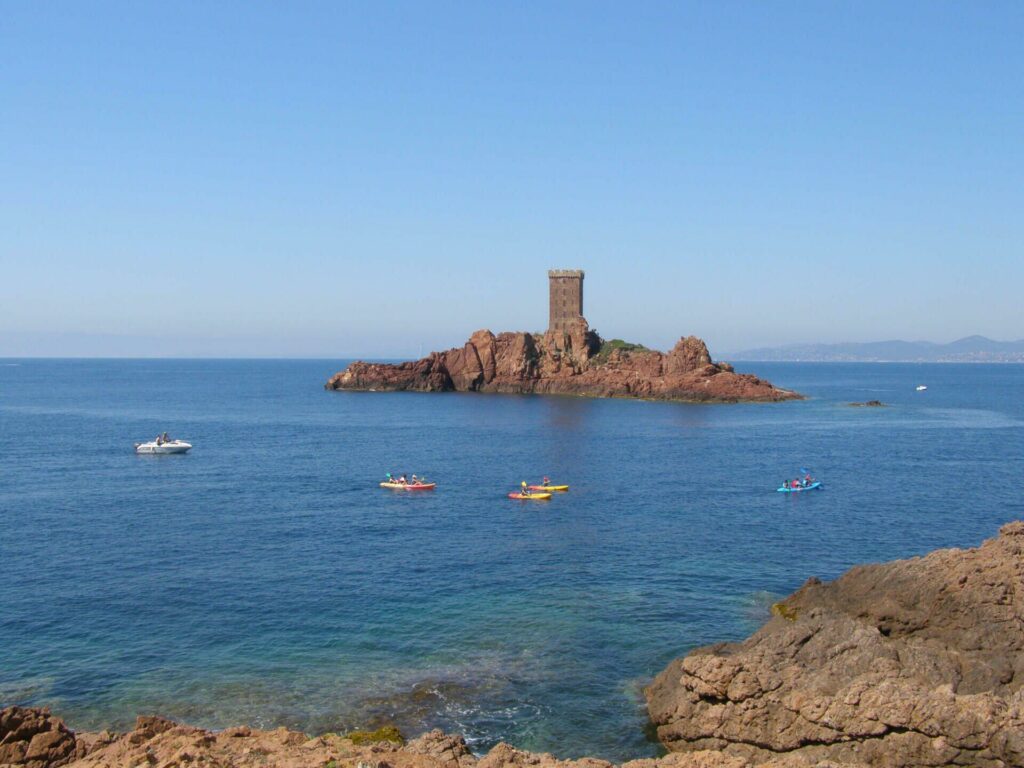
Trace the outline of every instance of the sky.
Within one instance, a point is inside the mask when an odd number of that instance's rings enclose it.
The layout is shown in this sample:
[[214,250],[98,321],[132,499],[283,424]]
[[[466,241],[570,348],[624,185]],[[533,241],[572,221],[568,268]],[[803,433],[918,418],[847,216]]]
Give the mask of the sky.
[[918,339],[945,341],[976,333],[999,339],[1024,338],[1024,2],[728,2],[294,3],[8,2],[0,4],[0,356],[409,357],[462,344],[474,329],[538,331],[547,327],[547,269],[585,269],[585,317],[603,335],[668,349],[680,335],[699,334],[714,352],[790,343]]

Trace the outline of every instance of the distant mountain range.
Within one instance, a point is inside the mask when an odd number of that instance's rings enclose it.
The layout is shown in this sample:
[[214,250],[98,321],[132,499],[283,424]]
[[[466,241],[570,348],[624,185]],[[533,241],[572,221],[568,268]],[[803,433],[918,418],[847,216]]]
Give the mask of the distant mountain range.
[[1024,340],[1012,341],[996,341],[976,334],[945,344],[920,341],[912,342],[898,340],[862,343],[814,344],[798,344],[769,348],[748,349],[730,355],[725,359],[757,361],[883,362],[956,362],[960,363],[981,362],[1024,363]]

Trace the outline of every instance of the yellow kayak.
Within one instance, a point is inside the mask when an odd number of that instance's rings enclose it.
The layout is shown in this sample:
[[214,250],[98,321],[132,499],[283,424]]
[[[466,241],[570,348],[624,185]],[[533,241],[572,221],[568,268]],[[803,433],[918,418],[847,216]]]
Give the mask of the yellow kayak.
[[508,494],[509,499],[528,500],[546,500],[552,497],[552,493],[526,493],[514,492]]
[[544,492],[551,491],[559,491],[561,492],[569,490],[569,485],[530,485],[527,490]]

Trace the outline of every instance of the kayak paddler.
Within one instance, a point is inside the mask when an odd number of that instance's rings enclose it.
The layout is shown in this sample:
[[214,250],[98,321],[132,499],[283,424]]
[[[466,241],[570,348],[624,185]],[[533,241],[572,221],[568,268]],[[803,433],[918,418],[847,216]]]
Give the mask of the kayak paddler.
[[529,494],[528,489],[526,481],[522,481],[521,484],[521,494],[525,496]]

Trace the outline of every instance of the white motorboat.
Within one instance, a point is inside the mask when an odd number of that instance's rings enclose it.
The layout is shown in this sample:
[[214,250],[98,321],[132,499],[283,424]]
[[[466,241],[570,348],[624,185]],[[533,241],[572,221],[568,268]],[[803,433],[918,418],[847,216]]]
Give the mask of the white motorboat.
[[184,453],[193,448],[191,444],[181,440],[175,439],[173,440],[155,440],[143,443],[135,443],[135,452],[138,454],[179,454]]
[[919,385],[916,387],[916,391],[923,391],[927,390],[927,386],[925,385]]

